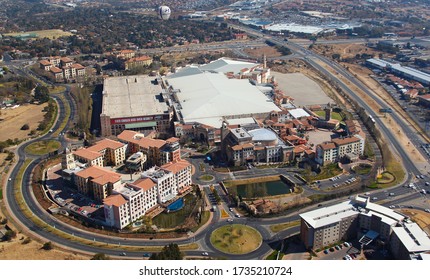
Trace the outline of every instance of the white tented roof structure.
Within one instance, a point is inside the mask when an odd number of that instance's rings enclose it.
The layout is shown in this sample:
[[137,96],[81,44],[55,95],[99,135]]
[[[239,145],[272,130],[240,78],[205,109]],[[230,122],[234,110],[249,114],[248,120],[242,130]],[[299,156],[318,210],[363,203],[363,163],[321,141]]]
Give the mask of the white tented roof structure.
[[248,61],[233,60],[226,58],[221,58],[219,59],[204,65],[200,66],[199,67],[200,70],[205,71],[214,71],[220,73],[227,73],[231,72],[232,73],[237,74],[241,72],[245,73],[254,68],[260,65],[259,63],[247,62]]
[[223,117],[250,117],[256,114],[269,113],[272,111],[282,111],[273,103],[274,102],[246,79],[229,79],[224,73],[220,73],[209,71],[203,71],[194,66],[190,66],[166,78],[168,85],[175,90],[184,124],[196,122],[216,127],[221,127]]
[[294,109],[287,111],[290,113],[293,118],[297,119],[303,117],[308,117],[310,116],[305,110],[301,108],[296,108],[298,109]]

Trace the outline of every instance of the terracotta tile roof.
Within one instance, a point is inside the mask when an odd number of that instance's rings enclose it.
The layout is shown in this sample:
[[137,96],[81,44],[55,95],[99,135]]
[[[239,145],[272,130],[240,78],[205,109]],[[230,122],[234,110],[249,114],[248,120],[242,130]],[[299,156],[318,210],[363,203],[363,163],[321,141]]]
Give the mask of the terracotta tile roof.
[[430,94],[424,94],[426,95],[422,95],[417,98],[428,100],[430,100]]
[[71,67],[77,69],[77,70],[84,69],[86,68],[80,64],[76,63],[75,63],[71,65]]
[[39,62],[41,65],[48,66],[53,64],[46,60],[41,60]]
[[165,141],[168,143],[175,143],[179,141],[181,139],[174,137],[172,137],[168,139]]
[[98,152],[93,151],[86,149],[78,149],[80,150],[73,151],[73,154],[91,161],[99,157],[103,157],[101,156],[103,155]]
[[306,151],[307,149],[307,147],[303,145],[297,145],[299,146],[295,146],[293,150],[295,154],[296,153],[301,153]]
[[336,147],[336,145],[332,142],[328,142],[320,144],[320,146],[322,150],[326,150],[335,149]]
[[108,183],[115,183],[121,180],[121,176],[120,175],[116,173],[102,168],[97,166],[92,166],[90,167],[85,169],[81,171],[76,173],[76,175],[82,178],[86,179],[91,178],[91,181],[100,185],[104,185]]
[[60,61],[64,63],[69,63],[74,61],[68,57],[62,57],[61,59],[60,57]]
[[170,162],[160,167],[167,170],[168,170],[174,173],[175,174],[185,169],[191,165],[188,161],[184,160],[177,160],[179,161]]
[[125,54],[134,53],[135,51],[127,49],[125,50],[121,50],[120,52],[121,54]]
[[50,71],[54,73],[62,73],[62,70],[59,68],[54,66],[50,68]]
[[127,203],[127,201],[122,195],[118,194],[114,195],[111,195],[104,199],[103,198],[103,203],[110,206],[115,206],[119,207]]
[[145,179],[140,179],[132,183],[132,185],[140,188],[144,191],[150,190],[152,188],[156,186],[156,182],[155,184],[150,178],[143,178]]
[[97,152],[99,152],[105,149],[109,148],[114,150],[125,146],[125,144],[113,140],[107,139],[103,139],[103,140],[96,142],[96,144],[88,148],[87,149],[87,150]]
[[147,148],[154,147],[160,148],[166,144],[166,141],[158,139],[153,139],[145,137],[143,134],[128,130],[125,130],[120,134],[118,136],[119,139],[124,141],[133,143],[138,145],[143,148]]
[[333,139],[332,142],[339,146],[348,144],[356,142],[358,142],[361,140],[358,138],[353,136],[351,137],[341,138]]
[[128,60],[127,59],[127,63],[135,62],[144,61],[152,60],[153,59],[147,56],[141,56],[139,57],[135,57]]

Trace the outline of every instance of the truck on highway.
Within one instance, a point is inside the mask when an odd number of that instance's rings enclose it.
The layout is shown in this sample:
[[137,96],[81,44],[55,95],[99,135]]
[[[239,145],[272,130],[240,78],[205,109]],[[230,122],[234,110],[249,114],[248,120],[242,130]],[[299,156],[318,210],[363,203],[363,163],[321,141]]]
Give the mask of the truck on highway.
[[381,113],[392,113],[392,109],[390,108],[382,108],[378,111]]

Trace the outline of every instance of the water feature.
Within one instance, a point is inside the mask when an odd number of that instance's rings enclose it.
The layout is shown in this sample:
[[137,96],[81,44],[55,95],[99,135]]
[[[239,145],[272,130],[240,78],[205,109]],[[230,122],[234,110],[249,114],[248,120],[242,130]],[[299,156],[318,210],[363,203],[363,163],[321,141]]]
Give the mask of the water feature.
[[289,186],[280,180],[276,181],[272,181],[253,183],[238,185],[236,186],[237,194],[245,198],[254,198],[271,196],[287,194],[291,192]]
[[174,212],[179,210],[183,208],[184,204],[184,200],[183,198],[179,198],[179,199],[172,203],[168,206],[167,205],[167,210],[170,212]]

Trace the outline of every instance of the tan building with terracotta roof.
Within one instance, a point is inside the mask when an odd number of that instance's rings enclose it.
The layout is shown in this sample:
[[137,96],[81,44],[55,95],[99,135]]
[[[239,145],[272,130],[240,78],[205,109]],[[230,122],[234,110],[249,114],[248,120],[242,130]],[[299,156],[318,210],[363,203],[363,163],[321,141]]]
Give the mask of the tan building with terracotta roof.
[[40,68],[46,71],[50,71],[50,70],[53,65],[52,63],[51,63],[47,60],[40,60],[39,62]]
[[365,139],[359,135],[349,137],[341,138],[336,138],[329,142],[325,142],[316,146],[316,154],[315,159],[319,164],[323,165],[330,162],[335,162],[347,156],[355,158],[358,158],[358,156],[363,154],[364,152]]
[[148,66],[152,64],[153,60],[151,57],[145,56],[141,56],[139,57],[135,57],[128,60],[124,63],[125,70],[127,70],[140,67]]
[[103,139],[103,140],[96,142],[96,144],[86,149],[88,150],[99,153],[103,155],[104,165],[110,165],[117,166],[123,164],[126,158],[126,149],[127,145],[123,143],[116,141],[108,139]]
[[138,132],[127,130],[125,130],[117,136],[119,140],[123,142],[128,144],[126,155],[130,155],[140,151],[147,155],[147,166],[153,166],[155,165],[160,166],[175,160],[180,160],[180,150],[179,139],[174,137],[167,139],[169,140],[154,139],[146,137],[144,134]]
[[102,167],[104,166],[103,161],[103,156],[101,153],[83,148],[72,152],[73,155],[75,160],[80,161],[78,162],[86,163],[90,166],[98,166]]
[[102,168],[98,166],[92,166],[76,173],[75,183],[79,192],[94,198],[95,200],[102,201],[111,194],[113,190],[119,188],[121,184],[121,176],[116,173]]
[[96,144],[90,147],[86,148],[78,149],[72,153],[75,159],[76,160],[83,163],[87,163],[88,165],[92,166],[96,165],[101,167],[110,165],[111,166],[117,166],[124,163],[125,159],[126,149],[127,145],[126,144],[108,139],[103,139],[103,140],[96,142]]

